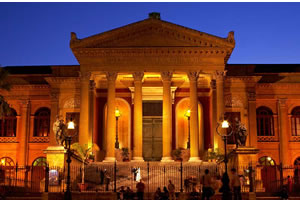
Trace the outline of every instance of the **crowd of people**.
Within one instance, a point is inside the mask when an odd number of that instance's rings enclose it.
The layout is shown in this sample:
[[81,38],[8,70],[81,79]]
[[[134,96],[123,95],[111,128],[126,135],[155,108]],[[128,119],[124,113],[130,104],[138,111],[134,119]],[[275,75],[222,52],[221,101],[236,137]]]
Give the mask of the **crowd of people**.
[[[201,188],[198,187],[199,179],[198,181],[193,177],[189,177],[184,181],[185,191],[189,196],[189,200],[198,200],[196,199],[209,200],[213,195],[214,197],[215,192],[219,192],[223,193],[222,198],[227,200],[232,199],[232,195],[234,200],[242,200],[241,189],[241,182],[240,177],[237,173],[236,169],[232,167],[231,172],[231,180],[227,174],[224,174],[222,178],[218,175],[216,178],[212,178],[210,174],[208,169],[205,170],[204,175],[200,178],[200,182]],[[123,185],[120,189],[118,197],[121,200],[131,200],[136,196],[138,200],[143,200],[144,198],[145,185],[140,178],[136,185],[136,193],[129,187],[125,188]],[[169,179],[168,185],[162,188],[158,187],[155,192],[152,199],[157,200],[176,200],[175,186],[173,182]],[[227,186],[229,188],[223,188]],[[224,182],[228,181],[227,184]]]

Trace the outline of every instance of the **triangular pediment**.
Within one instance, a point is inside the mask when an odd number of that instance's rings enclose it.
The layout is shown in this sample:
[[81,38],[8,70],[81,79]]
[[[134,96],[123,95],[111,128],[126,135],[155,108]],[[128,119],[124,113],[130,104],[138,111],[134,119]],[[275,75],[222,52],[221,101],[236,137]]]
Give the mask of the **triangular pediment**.
[[72,37],[70,43],[71,49],[80,48],[87,48],[130,47],[173,47],[177,46],[188,47],[217,47],[234,48],[235,44],[232,31],[230,32],[227,38],[223,38],[215,36],[178,25],[157,19],[150,19],[145,20],[122,27],[106,32],[102,33],[89,37],[81,39],[77,39],[76,35],[72,32]]

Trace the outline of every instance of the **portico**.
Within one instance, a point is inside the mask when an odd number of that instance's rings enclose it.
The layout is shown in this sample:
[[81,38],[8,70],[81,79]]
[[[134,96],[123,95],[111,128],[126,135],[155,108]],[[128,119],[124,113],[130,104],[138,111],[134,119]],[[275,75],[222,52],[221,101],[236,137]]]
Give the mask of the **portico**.
[[[80,65],[81,79],[80,125],[79,142],[84,144],[92,141],[100,146],[102,153],[98,160],[114,161],[115,155],[116,120],[114,114],[116,107],[125,114],[118,119],[118,130],[120,145],[130,149],[133,161],[144,161],[147,149],[142,147],[148,144],[145,138],[145,129],[143,125],[143,119],[147,118],[142,106],[144,102],[156,102],[161,103],[161,113],[151,117],[161,118],[161,136],[156,137],[154,148],[161,149],[161,161],[172,161],[172,150],[179,148],[186,148],[187,136],[187,124],[183,116],[186,109],[191,109],[190,125],[191,129],[190,138],[191,142],[190,155],[190,161],[200,160],[208,146],[220,146],[219,141],[214,138],[214,132],[210,121],[221,115],[224,110],[221,99],[223,88],[222,82],[218,75],[224,71],[224,67],[234,47],[233,33],[230,32],[227,38],[221,38],[163,21],[157,18],[151,17],[145,20],[87,38],[78,39],[74,32],[71,36],[70,46]],[[95,81],[94,96],[89,95],[89,80]],[[176,109],[183,98],[188,98],[186,105]],[[216,94],[211,89],[211,84],[216,81]],[[217,112],[213,112],[211,108],[217,108]],[[176,141],[179,137],[183,140]],[[215,97],[217,101],[211,101]],[[90,119],[94,123],[88,123]],[[177,127],[180,123],[183,127]],[[91,105],[94,109],[92,113]]]

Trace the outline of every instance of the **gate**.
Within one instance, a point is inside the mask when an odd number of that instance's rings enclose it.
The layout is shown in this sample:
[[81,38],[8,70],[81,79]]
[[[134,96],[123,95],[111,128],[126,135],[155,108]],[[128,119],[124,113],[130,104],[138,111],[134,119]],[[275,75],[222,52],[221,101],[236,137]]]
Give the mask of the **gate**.
[[280,184],[277,180],[277,167],[275,166],[262,166],[261,174],[261,178],[263,183],[263,187],[265,188],[265,192],[276,192],[278,189],[278,184]]

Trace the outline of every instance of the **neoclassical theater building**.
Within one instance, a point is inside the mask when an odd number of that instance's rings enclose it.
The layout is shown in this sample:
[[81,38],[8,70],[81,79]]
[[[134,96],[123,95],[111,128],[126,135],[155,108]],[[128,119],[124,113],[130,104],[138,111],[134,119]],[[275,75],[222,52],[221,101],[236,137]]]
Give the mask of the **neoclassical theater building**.
[[[67,121],[72,119],[75,123],[78,136],[72,140],[84,144],[97,143],[101,150],[96,157],[96,161],[113,161],[115,157],[115,143],[117,135],[120,148],[129,148],[132,161],[149,161],[154,160],[169,161],[173,159],[172,151],[179,148],[186,149],[188,141],[190,145],[190,161],[203,160],[208,149],[224,149],[224,143],[216,131],[217,124],[224,115],[232,124],[237,117],[246,127],[248,134],[246,146],[259,149],[256,162],[272,162],[277,164],[294,165],[300,160],[300,65],[284,64],[226,64],[235,47],[234,32],[229,32],[225,38],[212,35],[161,20],[158,13],[151,13],[147,19],[85,38],[77,38],[76,33],[71,33],[70,48],[80,65],[44,66],[8,66],[4,68],[10,72],[8,79],[12,86],[10,91],[0,91],[13,109],[12,113],[0,120],[0,159],[2,164],[11,165],[31,165],[45,157],[44,149],[57,145],[52,127],[57,115]],[[235,148],[234,138],[230,137],[228,148]],[[117,108],[120,112],[120,116],[116,119],[115,112]],[[190,117],[186,118],[186,110],[190,110]]]

